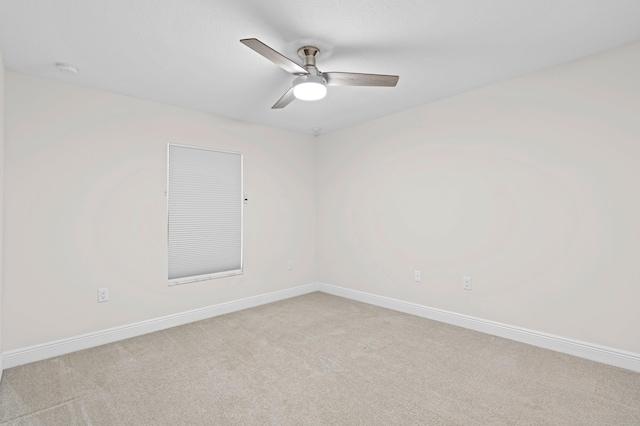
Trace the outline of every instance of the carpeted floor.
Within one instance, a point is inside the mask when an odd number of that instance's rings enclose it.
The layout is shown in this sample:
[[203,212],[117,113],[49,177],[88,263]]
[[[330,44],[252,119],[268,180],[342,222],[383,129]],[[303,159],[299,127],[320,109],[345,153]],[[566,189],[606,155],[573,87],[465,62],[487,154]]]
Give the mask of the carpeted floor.
[[0,425],[444,425],[640,425],[640,374],[456,327],[320,293],[315,293],[7,370],[0,386]]

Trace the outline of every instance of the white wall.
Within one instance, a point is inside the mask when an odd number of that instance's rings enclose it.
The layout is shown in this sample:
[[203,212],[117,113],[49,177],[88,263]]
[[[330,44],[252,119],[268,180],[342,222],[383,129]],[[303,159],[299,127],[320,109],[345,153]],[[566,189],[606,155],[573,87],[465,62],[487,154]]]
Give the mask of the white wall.
[[[315,282],[315,211],[315,141],[313,137],[217,117],[212,115],[14,73],[6,72],[5,269],[3,324],[3,351],[7,351],[175,313]],[[171,287],[167,287],[166,200],[166,149],[169,142],[243,152],[244,156],[244,186],[250,202],[245,206],[244,275]],[[97,304],[97,288],[110,288],[110,302]],[[295,270],[287,271],[287,260],[294,260]]]
[[[4,137],[5,133],[4,118],[5,114],[4,109],[4,90],[5,72],[3,62],[2,52],[0,52],[0,354],[2,354],[3,346],[3,341],[2,330],[4,321],[3,321],[2,317],[3,272],[3,221],[4,203],[3,199],[4,187]],[[0,380],[2,379],[3,363],[3,357],[0,355]]]
[[[612,51],[392,115],[320,137],[318,145],[318,278],[323,282],[628,351],[640,353],[640,218],[640,42]],[[473,291],[462,290],[462,276],[472,276]],[[422,283],[413,282],[413,270],[422,270]],[[438,84],[426,78],[426,84]]]
[[[640,239],[640,111],[640,44],[636,44],[314,138],[179,108],[8,72],[6,76],[5,199],[5,259],[2,323],[2,350],[7,351],[312,282],[319,281],[633,352],[640,353],[639,311]],[[245,187],[251,201],[245,211],[245,275],[169,288],[166,282],[166,144],[170,142],[240,151],[245,154]],[[110,287],[110,302],[98,304],[96,289]],[[461,290],[462,275],[473,277],[473,291]],[[422,270],[423,283],[413,282],[413,269]],[[288,259],[296,261],[293,273],[285,270]]]

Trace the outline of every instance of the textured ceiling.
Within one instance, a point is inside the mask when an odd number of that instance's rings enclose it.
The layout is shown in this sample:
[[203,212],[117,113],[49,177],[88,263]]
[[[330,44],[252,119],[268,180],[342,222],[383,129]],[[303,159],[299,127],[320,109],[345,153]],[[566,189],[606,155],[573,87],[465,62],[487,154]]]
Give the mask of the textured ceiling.
[[[640,40],[640,0],[325,0],[321,1],[281,0],[0,0],[0,45],[6,69],[181,106],[247,121],[308,133],[318,126],[324,133],[421,104]],[[296,50],[307,43],[321,48],[317,67],[323,71],[343,71],[400,75],[397,88],[331,87],[326,98],[316,102],[295,101],[283,110],[269,109],[291,85],[293,77],[240,43],[240,38],[257,38],[299,63]],[[77,76],[61,73],[54,67],[56,62],[70,63],[80,69]]]

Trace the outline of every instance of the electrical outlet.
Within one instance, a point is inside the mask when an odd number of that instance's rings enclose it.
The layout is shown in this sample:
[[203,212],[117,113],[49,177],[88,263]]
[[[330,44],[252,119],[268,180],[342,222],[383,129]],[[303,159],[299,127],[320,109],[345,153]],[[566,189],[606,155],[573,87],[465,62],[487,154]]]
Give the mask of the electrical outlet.
[[98,289],[98,302],[104,302],[108,301],[109,297],[109,289],[107,288],[100,288],[102,289]]
[[414,279],[416,282],[420,282],[421,280],[421,271],[415,270],[414,273]]
[[293,261],[291,260],[289,261],[288,262],[288,270],[293,270]]
[[471,277],[463,277],[463,289],[467,290],[471,290]]

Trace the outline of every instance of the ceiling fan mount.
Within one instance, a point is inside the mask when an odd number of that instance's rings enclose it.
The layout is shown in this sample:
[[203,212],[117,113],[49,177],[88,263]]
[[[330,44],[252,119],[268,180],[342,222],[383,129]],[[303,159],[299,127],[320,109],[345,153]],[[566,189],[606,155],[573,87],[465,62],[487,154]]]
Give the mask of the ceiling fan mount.
[[298,56],[304,61],[301,66],[255,38],[248,38],[239,41],[263,56],[289,73],[296,76],[290,89],[273,105],[271,109],[278,109],[283,108],[296,99],[307,100],[315,100],[322,99],[326,94],[328,86],[362,86],[385,87],[395,87],[400,77],[393,75],[369,74],[342,72],[330,72],[324,73],[317,69],[316,60],[321,51],[316,47],[308,45],[297,49]]
[[320,54],[320,50],[314,46],[304,46],[299,48],[297,52],[299,57],[304,60],[303,68],[309,67],[316,67],[316,57]]

